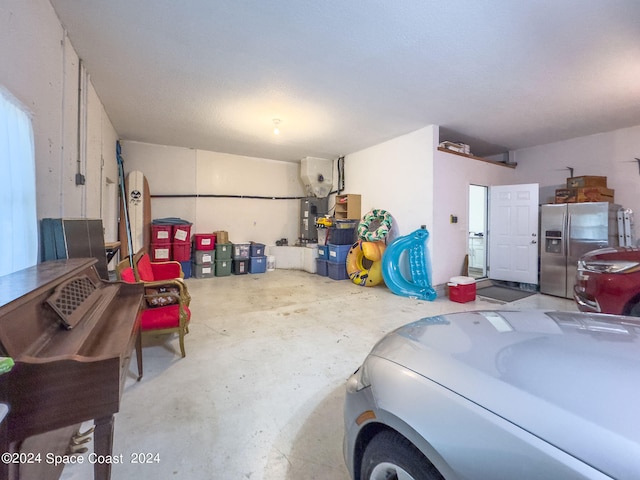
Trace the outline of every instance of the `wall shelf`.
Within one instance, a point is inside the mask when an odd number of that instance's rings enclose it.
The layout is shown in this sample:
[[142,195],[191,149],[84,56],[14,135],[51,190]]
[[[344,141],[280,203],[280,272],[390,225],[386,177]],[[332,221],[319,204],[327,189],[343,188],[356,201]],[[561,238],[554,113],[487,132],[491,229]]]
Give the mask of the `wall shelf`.
[[516,168],[517,163],[510,163],[500,162],[479,157],[467,154],[456,152],[442,147],[438,147],[438,150],[444,152],[448,154],[455,155],[480,161],[492,164],[509,168]]
[[340,194],[336,196],[334,217],[337,219],[354,219],[359,220],[361,217],[361,195],[357,194]]

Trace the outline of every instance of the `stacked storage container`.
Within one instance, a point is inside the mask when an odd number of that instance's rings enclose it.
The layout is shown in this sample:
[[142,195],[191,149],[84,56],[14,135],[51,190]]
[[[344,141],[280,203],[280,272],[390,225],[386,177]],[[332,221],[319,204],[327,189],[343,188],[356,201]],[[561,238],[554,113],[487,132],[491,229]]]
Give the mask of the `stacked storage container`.
[[158,262],[171,260],[180,262],[185,278],[189,278],[191,274],[191,223],[185,220],[174,217],[169,218],[159,219],[153,220],[151,227],[151,237],[150,254],[152,261]]
[[191,258],[191,236],[190,234],[191,224],[177,224],[173,226],[172,260],[182,262],[190,262]]
[[259,243],[251,242],[250,247],[250,252],[249,273],[255,274],[262,273],[266,273],[267,262],[267,258],[265,254],[265,245]]
[[215,276],[230,276],[232,269],[232,261],[233,245],[230,243],[216,243],[215,248]]
[[[348,253],[356,238],[356,228],[351,228],[351,224],[346,223],[337,227],[331,227],[328,234],[327,255],[327,275],[334,280],[343,280],[349,278],[346,269],[346,258]],[[320,259],[320,249],[318,257]]]
[[[250,243],[233,243],[233,265],[232,270],[234,274],[245,274],[249,272],[250,253]],[[266,261],[265,264],[266,267]]]
[[173,227],[172,225],[155,225],[151,224],[151,239],[150,254],[152,261],[156,262],[159,261],[166,261],[171,260],[171,243]]
[[324,276],[328,276],[328,267],[329,247],[326,245],[318,245],[318,256],[316,260],[317,267],[316,272],[319,275]]
[[352,244],[344,245],[339,245],[328,243],[328,252],[327,273],[329,277],[334,280],[344,280],[349,278],[346,269],[346,258]]
[[194,234],[193,276],[199,278],[210,278],[214,276],[215,244],[216,238],[214,234]]
[[328,229],[327,244],[342,245],[353,245],[357,240],[357,223],[351,222],[342,222],[335,224],[338,226],[333,226]]

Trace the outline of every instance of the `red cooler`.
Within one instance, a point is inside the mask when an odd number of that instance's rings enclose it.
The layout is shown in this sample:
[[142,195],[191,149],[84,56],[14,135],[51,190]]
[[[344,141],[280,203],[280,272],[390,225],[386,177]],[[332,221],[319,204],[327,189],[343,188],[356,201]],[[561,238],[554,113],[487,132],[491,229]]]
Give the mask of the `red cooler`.
[[449,292],[449,300],[460,303],[465,303],[476,300],[476,288],[475,279],[471,277],[461,276],[457,276],[451,278],[448,284]]

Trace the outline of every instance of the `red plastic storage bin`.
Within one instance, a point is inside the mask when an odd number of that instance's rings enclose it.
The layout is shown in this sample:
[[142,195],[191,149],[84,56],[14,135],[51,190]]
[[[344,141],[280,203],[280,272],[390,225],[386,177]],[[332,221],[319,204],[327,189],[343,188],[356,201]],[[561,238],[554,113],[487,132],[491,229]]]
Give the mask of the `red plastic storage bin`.
[[191,233],[190,235],[191,228],[191,224],[177,224],[173,226],[173,243],[185,244],[184,243],[190,244],[191,240]]
[[189,261],[191,257],[191,247],[190,243],[173,243],[172,248],[172,260],[181,262],[185,261]]
[[475,278],[460,276],[458,277],[452,277],[447,285],[449,289],[449,300],[460,303],[465,303],[476,300],[476,289]]
[[216,234],[197,234],[197,232],[194,236],[194,242],[195,250],[204,251],[214,250],[215,246]]
[[151,225],[151,244],[170,244],[172,241],[172,231],[173,229],[171,225]]
[[171,259],[171,255],[172,253],[171,248],[171,244],[151,244],[151,250],[150,254],[152,261],[167,261]]

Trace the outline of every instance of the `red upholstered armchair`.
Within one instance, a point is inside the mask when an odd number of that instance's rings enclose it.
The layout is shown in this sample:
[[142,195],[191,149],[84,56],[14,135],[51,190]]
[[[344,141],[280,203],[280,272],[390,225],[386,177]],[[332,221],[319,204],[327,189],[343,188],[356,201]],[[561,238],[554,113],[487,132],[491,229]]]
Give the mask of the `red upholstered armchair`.
[[[144,252],[138,252],[133,258],[134,273],[137,281],[144,282],[147,290],[162,288],[163,286],[172,287],[179,290],[180,297],[185,304],[189,306],[191,298],[186,285],[183,280],[184,276],[180,263],[175,261],[152,262],[149,255]],[[150,294],[163,292],[149,291]],[[162,302],[161,297],[157,297],[159,302]]]
[[[158,334],[178,333],[182,358],[186,356],[184,344],[184,336],[189,332],[188,327],[191,315],[188,305],[190,298],[186,292],[186,286],[181,278],[174,278],[149,282],[145,282],[145,304],[141,313],[141,333],[148,333]],[[134,270],[127,259],[122,261],[116,266],[117,279],[129,283],[135,283],[139,281],[136,277]]]

